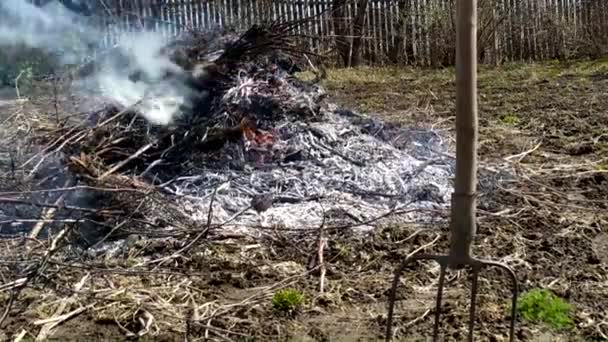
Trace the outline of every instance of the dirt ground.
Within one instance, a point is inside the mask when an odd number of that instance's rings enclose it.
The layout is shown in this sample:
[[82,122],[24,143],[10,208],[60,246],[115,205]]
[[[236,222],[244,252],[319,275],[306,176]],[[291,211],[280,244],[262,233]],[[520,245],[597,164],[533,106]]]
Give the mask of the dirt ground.
[[[428,253],[447,253],[447,226],[417,226],[379,227],[372,236],[355,236],[346,231],[330,232],[324,257],[327,264],[324,287],[321,294],[319,270],[307,270],[318,250],[316,236],[306,235],[289,238],[279,230],[263,239],[228,238],[199,244],[185,256],[173,258],[162,267],[132,267],[139,256],[166,257],[180,248],[168,242],[163,246],[135,243],[124,260],[95,260],[65,268],[63,259],[49,260],[48,273],[53,276],[28,286],[14,298],[1,328],[0,341],[24,332],[24,342],[38,335],[40,329],[64,301],[64,313],[72,314],[57,321],[48,341],[116,341],[128,339],[147,341],[372,341],[383,340],[387,309],[387,297],[395,268],[404,257],[417,249]],[[473,252],[478,256],[506,263],[515,269],[522,292],[537,287],[550,289],[573,305],[574,329],[559,331],[519,318],[515,333],[519,341],[608,341],[608,60],[572,63],[516,64],[480,69],[480,165],[487,170],[505,169],[518,177],[494,187],[482,187],[483,206],[479,208],[479,228]],[[454,70],[384,69],[363,68],[354,70],[331,70],[325,82],[332,100],[344,106],[403,125],[440,129],[453,138],[455,97]],[[432,330],[438,267],[429,261],[406,268],[399,288],[394,329],[397,341],[428,341]],[[494,270],[486,270],[480,280],[475,335],[477,341],[507,341],[510,293],[504,275]],[[469,272],[449,271],[440,328],[444,341],[463,341],[467,335]],[[271,302],[274,292],[285,287],[297,289],[305,295],[304,305],[292,315],[274,313]],[[9,303],[13,296],[0,291],[0,303]],[[74,290],[74,286],[83,279],[83,290]],[[15,246],[1,241],[8,248]]]

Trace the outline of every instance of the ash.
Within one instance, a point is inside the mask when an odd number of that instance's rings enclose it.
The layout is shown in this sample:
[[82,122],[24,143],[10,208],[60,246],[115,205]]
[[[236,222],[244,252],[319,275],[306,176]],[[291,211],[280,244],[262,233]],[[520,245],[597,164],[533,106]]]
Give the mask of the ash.
[[[272,88],[267,81],[246,77],[240,78],[238,84],[228,90],[222,100],[247,111],[257,111],[265,120],[274,140],[266,145],[248,141],[243,144],[236,143],[225,146],[219,154],[220,161],[163,185],[164,189],[180,197],[179,204],[183,212],[202,224],[206,224],[212,202],[212,223],[232,232],[251,234],[274,228],[293,230],[318,229],[322,224],[332,227],[353,227],[360,231],[368,231],[378,224],[397,224],[411,222],[430,222],[443,219],[434,212],[448,207],[451,190],[450,178],[453,174],[453,165],[436,151],[443,151],[441,138],[433,132],[417,132],[395,127],[382,127],[382,122],[328,104],[317,110],[313,107],[325,92],[319,87],[303,89],[285,75],[274,76],[282,82],[280,86]],[[260,103],[273,103],[315,114],[306,121],[290,113],[288,108],[260,112]],[[261,211],[251,205],[257,201],[265,202]]]

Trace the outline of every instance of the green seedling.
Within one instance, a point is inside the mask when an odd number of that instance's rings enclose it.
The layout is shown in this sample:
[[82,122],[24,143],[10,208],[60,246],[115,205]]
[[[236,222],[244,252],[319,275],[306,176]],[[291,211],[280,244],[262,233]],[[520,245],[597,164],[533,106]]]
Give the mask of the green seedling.
[[273,296],[272,301],[272,305],[274,309],[280,312],[293,313],[303,302],[304,298],[303,294],[299,291],[294,289],[284,289],[279,291]]
[[511,113],[503,115],[500,118],[501,122],[508,125],[516,125],[518,122],[519,124],[519,119],[515,114]]
[[556,329],[564,329],[571,328],[574,324],[571,315],[571,305],[561,298],[557,296],[548,290],[544,289],[534,289],[520,296],[517,309],[520,315],[525,319],[534,322],[542,322]]

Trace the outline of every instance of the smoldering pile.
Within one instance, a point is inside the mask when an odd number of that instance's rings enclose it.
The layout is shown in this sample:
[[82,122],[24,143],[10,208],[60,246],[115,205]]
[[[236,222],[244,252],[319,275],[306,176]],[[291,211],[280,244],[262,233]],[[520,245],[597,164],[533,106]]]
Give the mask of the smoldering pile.
[[[310,64],[307,53],[290,40],[291,24],[256,25],[243,34],[226,33],[209,41],[208,36],[192,32],[166,46],[164,50],[182,70],[169,70],[162,76],[164,80],[184,82],[192,92],[185,101],[178,101],[173,118],[168,125],[155,124],[146,111],[166,95],[160,85],[144,99],[126,107],[111,102],[78,124],[65,124],[38,137],[55,151],[59,151],[75,183],[88,185],[101,195],[93,201],[98,210],[94,221],[106,227],[100,236],[120,238],[133,233],[146,236],[183,236],[202,230],[209,232],[208,236],[227,234],[257,234],[269,229],[316,231],[321,224],[328,229],[370,229],[379,223],[428,222],[442,218],[437,211],[448,207],[452,164],[439,153],[443,148],[440,136],[432,132],[392,128],[374,119],[325,103],[326,93],[316,82],[299,79],[292,71]],[[145,75],[131,70],[132,78],[146,83]],[[70,203],[79,208],[83,203]]]

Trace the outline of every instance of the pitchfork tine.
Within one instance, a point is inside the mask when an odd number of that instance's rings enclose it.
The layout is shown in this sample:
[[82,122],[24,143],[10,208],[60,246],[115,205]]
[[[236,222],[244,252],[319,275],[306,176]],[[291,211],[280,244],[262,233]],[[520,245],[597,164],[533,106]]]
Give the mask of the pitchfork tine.
[[473,272],[472,276],[473,276],[471,288],[471,295],[469,321],[469,330],[468,341],[471,342],[473,341],[473,334],[475,321],[476,301],[478,285],[478,281],[479,271],[480,266],[473,266]]
[[[418,260],[434,260],[440,264],[440,273],[438,283],[438,290],[436,298],[434,323],[433,332],[433,341],[438,341],[439,335],[439,326],[445,279],[445,274],[449,266],[449,257],[445,255],[434,255],[422,254],[420,255],[415,255],[405,259],[396,270],[389,296],[389,302],[385,341],[390,342],[392,338],[392,326],[394,315],[394,307],[396,299],[396,293],[402,273],[405,268],[408,264]],[[476,305],[476,301],[478,290],[478,283],[479,273],[483,267],[492,266],[496,267],[504,271],[510,279],[512,288],[511,312],[509,334],[509,341],[514,342],[515,334],[516,313],[516,308],[518,293],[518,282],[515,272],[507,266],[498,262],[484,260],[473,259],[468,263],[472,268],[473,272],[472,277],[471,296],[469,316],[469,331],[467,341],[472,342],[475,322]]]
[[[389,295],[389,304],[387,317],[386,336],[386,342],[390,341],[392,337],[392,323],[394,312],[394,306],[396,299],[396,293],[401,275],[406,266],[410,263],[419,260],[434,260],[441,264],[441,260],[444,256],[434,255],[430,255],[422,254],[420,255],[414,255],[403,260],[395,272],[391,289]],[[438,331],[438,317],[436,313],[436,329],[434,330]],[[441,270],[444,270],[443,266]]]
[[501,263],[493,261],[485,260],[479,262],[482,264],[488,266],[493,266],[498,268],[504,271],[511,280],[512,288],[511,318],[510,323],[510,337],[509,341],[512,342],[514,341],[515,329],[515,325],[517,312],[516,310],[518,294],[519,292],[517,276],[513,270],[507,266]]
[[433,331],[433,340],[437,340],[439,333],[439,325],[441,312],[441,308],[445,278],[445,275],[447,267],[447,259],[443,258],[438,258],[437,260],[440,265],[440,274],[438,284],[438,289],[436,301],[436,306],[435,319]]

